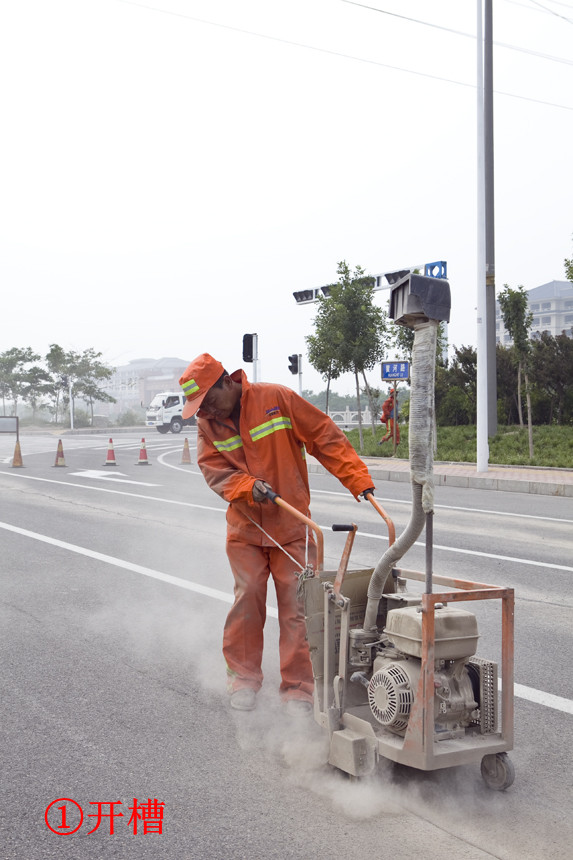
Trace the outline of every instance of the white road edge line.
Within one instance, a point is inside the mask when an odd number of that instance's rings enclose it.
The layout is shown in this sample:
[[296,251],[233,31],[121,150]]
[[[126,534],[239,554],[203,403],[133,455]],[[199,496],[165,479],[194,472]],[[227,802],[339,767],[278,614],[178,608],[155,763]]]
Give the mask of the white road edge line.
[[[234,595],[195,583],[111,556],[37,533],[6,523],[0,522],[0,528],[36,540],[127,570],[144,575],[229,604],[234,602]],[[514,684],[514,696],[566,713],[573,714],[573,701],[522,685]],[[267,615],[274,618],[278,618],[278,614],[275,608],[267,606]]]
[[[234,595],[228,593],[149,568],[92,550],[6,523],[0,522],[0,528],[72,552],[161,581],[231,604],[234,602]],[[277,610],[267,606],[267,613],[273,617],[278,617]]]
[[[154,496],[70,482],[27,475],[17,472],[9,473],[4,472],[0,474],[10,474],[10,476],[30,480],[51,483],[85,489],[92,491],[121,495],[152,501],[204,510],[217,511],[226,514],[226,508],[220,508],[161,497]],[[539,561],[482,552],[475,550],[471,550],[435,544],[434,549],[443,551],[493,559],[495,560],[570,572],[573,572],[573,566],[561,565]],[[388,541],[387,536],[365,532],[358,532],[357,537]],[[318,524],[323,531],[329,531],[332,526]],[[201,473],[188,470],[186,474],[201,475]],[[415,542],[415,546],[426,547],[422,542]]]
[[[547,521],[559,524],[563,523],[568,524],[573,523],[573,520],[556,517],[552,517],[537,515],[476,508],[457,505],[434,504],[434,509],[439,509],[509,517],[520,519],[530,519]],[[412,506],[412,499],[399,499],[376,496],[376,500],[381,503],[388,503],[402,505]],[[332,495],[348,497],[347,493],[337,491],[313,489],[312,494]]]

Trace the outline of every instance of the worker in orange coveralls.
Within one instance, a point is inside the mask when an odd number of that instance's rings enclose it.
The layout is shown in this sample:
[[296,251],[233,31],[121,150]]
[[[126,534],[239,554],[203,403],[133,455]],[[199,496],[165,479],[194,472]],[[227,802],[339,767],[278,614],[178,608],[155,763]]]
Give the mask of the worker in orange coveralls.
[[395,405],[394,401],[395,389],[391,388],[389,393],[389,397],[385,400],[382,407],[381,422],[386,425],[386,433],[379,442],[379,445],[383,444],[384,442],[394,438],[394,426],[396,429],[396,444],[399,444],[400,440],[400,434],[398,421],[396,421],[394,411]]
[[182,418],[198,414],[197,462],[209,486],[228,503],[226,549],[235,582],[235,600],[225,623],[223,642],[231,707],[247,711],[256,707],[256,694],[263,684],[262,659],[268,577],[272,575],[277,593],[281,682],[279,691],[288,713],[294,716],[312,713],[313,678],[303,611],[297,592],[297,564],[316,563],[316,547],[306,525],[266,498],[268,487],[308,517],[310,496],[305,456],[308,451],[356,497],[374,489],[373,479],[349,442],[332,420],[289,388],[270,383],[250,383],[242,369],[229,375],[220,362],[206,353],[192,360],[179,381],[187,398]]

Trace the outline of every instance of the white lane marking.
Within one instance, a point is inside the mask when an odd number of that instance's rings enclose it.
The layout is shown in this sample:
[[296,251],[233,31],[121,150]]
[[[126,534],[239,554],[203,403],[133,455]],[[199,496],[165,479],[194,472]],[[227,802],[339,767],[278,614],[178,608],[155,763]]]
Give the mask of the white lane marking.
[[[166,467],[176,470],[198,475],[203,474],[199,471],[191,471],[188,467],[184,467],[180,465],[174,465],[166,462],[164,458],[171,452],[165,452],[164,454],[160,455],[157,459],[160,464]],[[194,448],[190,448],[190,450],[197,450]]]
[[[516,518],[536,520],[558,523],[573,524],[572,519],[536,515],[450,505],[435,504],[434,508],[439,509]],[[179,446],[174,447],[172,442],[170,446],[160,442],[146,442],[147,451],[166,449],[165,453],[157,457],[157,461],[167,467],[180,471],[190,471],[189,469],[167,463],[164,459],[166,454],[180,450]],[[378,502],[412,506],[411,499],[406,500],[376,496]],[[77,451],[85,449],[92,450],[108,450],[108,445],[99,445],[95,446],[83,445],[76,447],[68,441],[69,450]],[[140,443],[119,442],[114,442],[114,448],[123,451],[130,449],[136,450],[140,449]],[[312,494],[331,495],[349,498],[348,492],[312,489]],[[0,458],[0,464],[10,465],[13,457]],[[47,450],[30,452],[26,455],[52,453],[52,448]],[[196,451],[196,445],[190,448]],[[199,472],[192,472],[192,474],[202,474]]]
[[542,691],[541,691],[518,684],[514,684],[514,695],[527,700],[531,702],[562,711],[566,713],[573,714],[573,701]]
[[155,487],[161,485],[128,479],[126,479],[125,473],[117,472],[112,473],[95,470],[83,470],[79,472],[69,473],[72,476],[76,476],[84,478],[93,478],[93,479],[123,483],[133,484],[141,486]]
[[[573,524],[573,520],[564,518],[551,517],[536,515],[475,508],[459,506],[434,504],[434,508],[439,509],[491,515],[499,516],[512,517],[519,519],[527,519],[540,520],[558,523]],[[392,498],[387,498],[376,496],[377,501],[383,503],[399,504],[412,506],[412,499],[403,500]],[[348,498],[348,493],[336,491],[312,489],[312,495],[316,494],[340,496]]]
[[[230,604],[234,603],[234,595],[225,592],[185,580],[181,578],[82,547],[6,523],[0,522],[0,528],[72,552],[142,575]],[[514,695],[540,705],[567,713],[573,713],[573,701],[522,685],[514,684]],[[278,612],[274,607],[266,606],[267,614],[274,618],[278,618]]]
[[[234,595],[171,575],[76,545],[6,523],[0,522],[0,528],[72,552],[139,574],[230,604],[234,603]],[[278,618],[278,613],[275,608],[267,606],[266,611],[271,617]]]
[[[510,562],[571,572],[573,572],[573,567],[558,564],[501,555],[479,551],[434,544],[432,549],[469,555],[477,557],[487,558],[505,562]],[[357,537],[366,537],[377,540],[389,540],[386,536],[363,532],[358,531]],[[425,542],[417,541],[412,546],[425,547]]]
[[[117,443],[113,442],[113,449],[123,452],[134,450],[140,450],[141,446],[141,442],[135,443],[127,443],[129,442]],[[164,443],[163,444],[146,441],[146,449],[154,451],[168,449],[170,447]],[[97,447],[89,450],[109,450],[109,446],[100,445]]]
[[[72,482],[43,478],[36,476],[27,475],[17,472],[6,473],[1,474],[8,474],[12,477],[21,478],[34,481],[45,482],[77,488],[129,497],[144,500],[149,500],[174,505],[219,512],[225,514],[227,508],[217,508],[210,506],[197,504],[183,501],[165,498],[119,490],[105,488],[97,486],[87,485]],[[192,474],[201,474],[199,473],[189,473]]]
[[[11,476],[43,482],[60,484],[95,491],[118,494],[140,499],[153,501],[205,510],[217,511],[226,514],[226,508],[218,508],[171,499],[116,490],[106,489],[99,487],[26,475],[19,472],[6,473]],[[490,558],[499,561],[541,567],[569,572],[573,572],[573,566],[561,565],[515,557],[511,557],[478,551],[440,545],[434,545],[434,549],[440,549],[446,552],[465,554],[470,556]],[[388,536],[358,531],[357,537],[377,540],[388,541]],[[317,524],[324,531],[330,531],[332,525],[324,525]],[[415,542],[415,546],[425,547],[425,543]],[[196,475],[201,473],[187,472]]]

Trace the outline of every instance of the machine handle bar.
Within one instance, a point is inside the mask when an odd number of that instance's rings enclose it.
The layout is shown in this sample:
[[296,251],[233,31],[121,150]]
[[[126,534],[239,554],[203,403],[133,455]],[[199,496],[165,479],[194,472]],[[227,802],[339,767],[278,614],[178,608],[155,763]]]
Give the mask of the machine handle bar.
[[313,521],[281,498],[281,496],[267,487],[267,496],[271,501],[289,512],[299,520],[311,528],[315,534],[317,549],[317,572],[323,570],[324,566],[324,540],[321,528]]
[[[266,494],[269,500],[288,511],[295,517],[312,529],[315,535],[317,547],[317,572],[324,569],[324,539],[322,529],[315,522],[282,499],[280,495],[274,492],[270,487],[266,487]],[[387,524],[389,536],[389,546],[393,544],[395,540],[395,528],[391,519],[375,499],[373,493],[368,493],[365,497],[372,505]],[[333,531],[339,531],[356,532],[356,525],[335,524],[331,527]],[[347,564],[351,544],[349,545],[347,555],[346,562]]]

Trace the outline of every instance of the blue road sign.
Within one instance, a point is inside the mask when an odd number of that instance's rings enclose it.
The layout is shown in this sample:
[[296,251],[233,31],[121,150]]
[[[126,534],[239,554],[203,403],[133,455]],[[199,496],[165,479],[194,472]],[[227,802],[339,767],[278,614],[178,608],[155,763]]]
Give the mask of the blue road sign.
[[409,362],[405,361],[395,361],[391,362],[382,362],[382,379],[392,380],[403,379],[409,379]]

